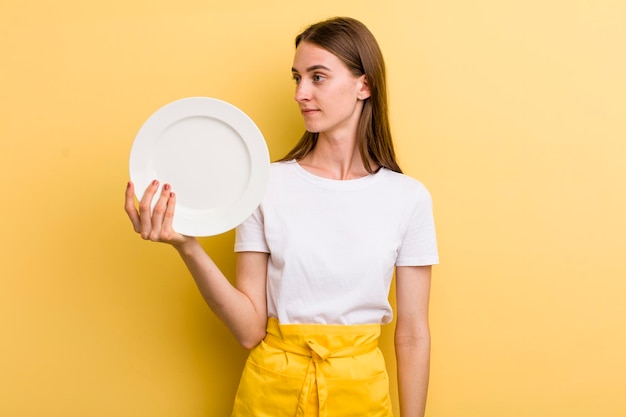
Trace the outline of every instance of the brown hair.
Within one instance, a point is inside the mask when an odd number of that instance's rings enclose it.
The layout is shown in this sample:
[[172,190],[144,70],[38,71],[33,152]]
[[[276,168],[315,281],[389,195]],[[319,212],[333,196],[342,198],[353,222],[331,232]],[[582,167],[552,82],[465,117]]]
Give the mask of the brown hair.
[[[371,96],[365,100],[357,129],[357,144],[363,164],[368,172],[373,173],[370,160],[379,166],[398,172],[402,172],[396,161],[389,124],[385,66],[381,51],[375,38],[364,24],[352,18],[336,17],[311,25],[295,38],[296,49],[300,43],[305,41],[325,49],[337,56],[357,78],[365,73]],[[315,147],[319,133],[305,131],[298,143],[281,161],[302,159]]]

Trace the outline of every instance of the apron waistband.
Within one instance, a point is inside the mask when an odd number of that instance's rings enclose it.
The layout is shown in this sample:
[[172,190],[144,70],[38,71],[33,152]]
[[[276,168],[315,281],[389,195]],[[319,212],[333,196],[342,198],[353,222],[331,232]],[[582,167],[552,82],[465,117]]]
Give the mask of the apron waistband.
[[331,358],[344,358],[368,353],[374,350],[378,347],[378,338],[368,342],[352,346],[346,346],[331,350],[318,343],[312,338],[306,339],[306,346],[300,346],[290,342],[269,332],[265,336],[264,342],[268,345],[286,352],[310,358],[303,386],[299,397],[296,417],[301,417],[305,415],[306,409],[310,395],[317,386],[317,393],[319,404],[319,416],[324,417],[328,416],[326,404],[328,393],[325,377],[320,364]]

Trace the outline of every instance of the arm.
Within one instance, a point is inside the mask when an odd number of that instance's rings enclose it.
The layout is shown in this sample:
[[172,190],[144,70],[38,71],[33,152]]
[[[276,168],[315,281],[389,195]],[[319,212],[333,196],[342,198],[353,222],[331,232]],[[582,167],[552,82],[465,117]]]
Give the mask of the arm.
[[257,252],[243,252],[238,254],[237,260],[236,287],[232,285],[202,248],[195,238],[188,244],[176,247],[193,277],[200,292],[211,309],[226,325],[244,348],[250,349],[257,345],[265,336],[267,319],[265,283],[268,254]]
[[406,266],[397,268],[396,273],[397,311],[397,320],[395,334],[395,346],[397,362],[398,383],[401,417],[424,417],[429,375],[430,351],[430,333],[428,321],[428,307],[430,288],[431,266]]
[[211,309],[228,327],[243,347],[249,349],[257,345],[265,337],[267,317],[266,297],[265,288],[268,253],[246,252],[239,254],[237,261],[236,286],[233,286],[203,249],[196,239],[178,234],[173,230],[172,223],[176,201],[176,197],[167,184],[163,188],[158,200],[151,214],[150,203],[159,185],[155,181],[149,186],[139,204],[139,210],[135,207],[133,183],[129,182],[126,192],[125,209],[133,225],[134,229],[143,239],[171,244],[179,253],[193,277],[203,297]]

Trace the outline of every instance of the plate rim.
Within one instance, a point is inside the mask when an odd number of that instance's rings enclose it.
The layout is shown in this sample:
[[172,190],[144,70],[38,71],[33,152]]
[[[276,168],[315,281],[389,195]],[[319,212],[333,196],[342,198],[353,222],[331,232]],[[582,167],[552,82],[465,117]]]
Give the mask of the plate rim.
[[[232,128],[243,141],[249,155],[250,173],[245,189],[233,204],[226,207],[235,209],[223,213],[224,209],[217,206],[190,210],[184,206],[176,207],[174,219],[174,229],[181,234],[198,237],[219,235],[233,229],[247,218],[261,202],[266,190],[270,164],[269,153],[264,136],[254,121],[244,112],[233,104],[218,98],[203,96],[193,96],[178,99],[165,104],[152,113],[143,123],[136,134],[131,147],[129,162],[130,179],[135,185],[135,195],[138,200],[142,198],[146,188],[156,175],[151,175],[150,168],[143,166],[143,162],[150,159],[150,145],[154,143],[164,129],[187,118],[198,116],[206,116],[217,120]],[[159,188],[151,203],[153,208],[163,185],[160,180]]]

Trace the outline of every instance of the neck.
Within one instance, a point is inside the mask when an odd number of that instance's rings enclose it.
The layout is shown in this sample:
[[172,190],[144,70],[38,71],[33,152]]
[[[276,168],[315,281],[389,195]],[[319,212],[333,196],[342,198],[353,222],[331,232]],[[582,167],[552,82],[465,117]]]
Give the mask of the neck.
[[341,137],[320,133],[316,146],[308,155],[299,161],[300,165],[305,169],[314,174],[322,177],[339,180],[347,180],[359,178],[369,175],[362,161],[359,151],[356,146],[356,137]]

